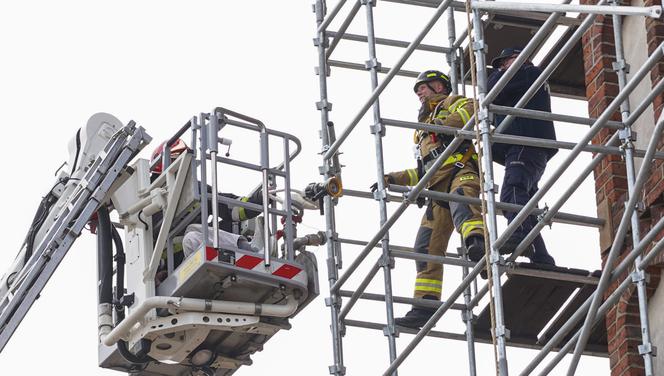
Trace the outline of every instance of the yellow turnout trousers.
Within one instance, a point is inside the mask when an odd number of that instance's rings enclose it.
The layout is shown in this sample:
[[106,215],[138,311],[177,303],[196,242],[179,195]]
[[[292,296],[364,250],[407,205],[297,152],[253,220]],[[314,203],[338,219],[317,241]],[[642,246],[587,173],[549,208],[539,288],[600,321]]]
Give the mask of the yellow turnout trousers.
[[[462,235],[464,241],[469,237],[475,235],[483,236],[483,223],[480,208],[463,203],[430,200],[418,231],[414,247],[415,252],[425,254],[440,256],[445,256],[449,240],[454,228]],[[429,189],[433,191],[445,192],[475,198],[479,197],[480,187],[478,174],[474,163],[470,162],[460,169],[452,164],[441,167],[437,173],[440,178]],[[417,261],[416,266],[417,274],[415,282],[414,297],[421,298],[427,295],[432,298],[440,299],[442,290],[443,272],[443,266],[439,263],[423,262]],[[454,170],[458,170],[456,174],[452,177]]]

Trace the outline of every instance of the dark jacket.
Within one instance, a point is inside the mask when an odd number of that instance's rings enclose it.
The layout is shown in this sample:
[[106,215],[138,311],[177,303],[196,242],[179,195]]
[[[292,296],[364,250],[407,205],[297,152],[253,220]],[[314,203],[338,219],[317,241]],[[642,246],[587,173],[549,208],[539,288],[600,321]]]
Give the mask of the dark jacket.
[[[493,104],[510,107],[514,107],[523,95],[543,72],[536,66],[526,62],[517,72],[493,102]],[[511,125],[501,133],[505,134],[556,140],[555,130],[552,121],[523,118],[515,118]],[[527,109],[550,112],[552,107],[547,83],[538,90],[525,107]],[[509,148],[514,145],[495,143],[492,148],[493,155],[496,162],[503,164],[505,156]],[[506,71],[496,70],[488,77],[488,88],[490,91]],[[547,152],[548,160],[558,152],[556,148],[538,148]],[[506,116],[502,115],[495,115],[495,125],[498,126]]]
[[[240,207],[233,207],[219,201],[218,206],[218,213],[220,220],[219,224],[221,229],[228,232],[232,232],[233,214],[233,209],[238,208],[241,214],[239,216],[240,220],[247,220],[256,217],[263,212],[254,211],[249,209],[244,209]],[[258,190],[250,196],[241,197],[231,193],[220,193],[218,195],[242,201],[262,205],[263,201],[262,196],[262,190]],[[208,201],[208,208],[212,206],[211,197]],[[211,193],[210,189],[209,193]]]
[[[228,232],[232,232],[233,228],[233,222],[238,222],[233,219],[233,213],[234,209],[238,211],[237,215],[240,220],[246,220],[257,217],[261,212],[248,209],[242,209],[238,206],[231,206],[222,202],[218,202],[219,229]],[[259,189],[250,196],[241,197],[231,193],[219,193],[218,196],[234,199],[245,202],[253,203],[258,205],[262,205],[262,190]],[[153,236],[156,239],[160,230],[161,222],[164,214],[160,211],[153,215]],[[212,199],[208,195],[208,211],[212,215]],[[207,184],[208,194],[211,195],[213,189]],[[192,223],[199,223],[198,218]],[[211,220],[207,225],[212,226]],[[180,235],[185,234],[183,229]]]

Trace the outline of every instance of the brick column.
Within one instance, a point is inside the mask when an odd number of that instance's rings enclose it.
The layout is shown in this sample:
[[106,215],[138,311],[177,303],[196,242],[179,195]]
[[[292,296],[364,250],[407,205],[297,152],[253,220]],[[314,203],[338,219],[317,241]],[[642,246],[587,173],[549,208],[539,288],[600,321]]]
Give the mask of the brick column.
[[[615,51],[612,18],[599,16],[592,27],[584,35],[582,40],[589,115],[596,118],[605,110],[618,93],[617,75],[612,68],[612,64],[615,60]],[[641,343],[640,322],[637,297],[633,285],[608,312],[606,319],[611,376],[635,376],[644,374],[643,359],[637,350]],[[626,167],[620,156],[607,156],[594,172],[596,197],[598,216],[607,220],[607,224],[600,231],[600,249],[603,267],[616,231],[623,213],[627,194]],[[641,215],[641,230],[644,235],[664,212],[662,208],[662,193],[664,189],[664,165],[657,160],[653,167],[643,191],[645,200],[646,210]],[[647,41],[650,54],[664,38],[664,27],[660,21],[646,18]],[[651,296],[659,281],[659,266],[647,269],[650,276],[649,291]],[[614,133],[605,128],[592,141],[596,144],[604,144]],[[629,232],[616,264],[620,263],[633,246]],[[664,74],[664,64],[659,64],[651,73],[652,82],[656,83]],[[664,99],[661,95],[655,102],[656,119],[664,104]],[[645,1],[645,6],[661,5],[661,0]],[[605,298],[617,287],[619,283],[614,283],[605,294]],[[580,0],[584,4],[596,4],[596,0]],[[620,115],[617,111],[610,119],[620,121]],[[625,42],[629,43],[630,35],[624,35]]]
[[[648,179],[645,185],[644,190],[645,205],[652,211],[652,219],[657,220],[662,214],[661,206],[664,206],[664,163],[660,160],[655,160]],[[664,40],[664,23],[660,20],[648,18],[645,20],[648,50],[649,54],[653,52]],[[664,77],[664,62],[660,62],[651,71],[651,81],[655,84]],[[664,95],[659,95],[653,103],[655,115],[654,121],[656,122],[664,106]],[[662,0],[648,0],[644,1],[644,6],[662,5]],[[658,147],[659,152],[664,150],[664,142],[660,140]],[[660,256],[659,259],[661,264],[664,257]]]

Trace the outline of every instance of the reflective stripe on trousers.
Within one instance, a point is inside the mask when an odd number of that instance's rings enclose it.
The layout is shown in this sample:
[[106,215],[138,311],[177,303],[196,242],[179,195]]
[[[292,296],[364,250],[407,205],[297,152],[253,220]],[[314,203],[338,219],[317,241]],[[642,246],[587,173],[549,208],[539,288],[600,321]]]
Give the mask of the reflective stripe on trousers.
[[[483,235],[483,225],[480,208],[459,203],[449,202],[449,209],[435,203],[430,203],[422,219],[417,235],[414,248],[417,253],[439,256],[445,256],[449,240],[456,226],[457,231],[466,237],[472,235]],[[441,294],[443,277],[443,266],[439,263],[417,261],[416,266],[417,273],[415,285],[414,298],[421,298],[427,295],[440,299]],[[479,180],[473,166],[467,165],[457,173],[451,185],[451,192],[471,197],[479,197]],[[435,182],[431,190],[445,192],[450,185],[449,175]],[[454,167],[450,165],[439,170],[442,176],[446,173],[451,174]]]

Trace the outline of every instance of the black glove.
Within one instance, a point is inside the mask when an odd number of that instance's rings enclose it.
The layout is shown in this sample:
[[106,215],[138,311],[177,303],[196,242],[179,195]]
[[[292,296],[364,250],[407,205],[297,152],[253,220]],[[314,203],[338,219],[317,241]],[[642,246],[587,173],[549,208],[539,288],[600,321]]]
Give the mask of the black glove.
[[[392,176],[388,175],[384,175],[384,179],[385,185],[392,184],[396,183],[395,182],[394,178]],[[374,193],[378,189],[378,185],[377,182],[375,183],[373,183],[370,187],[371,192]]]
[[311,200],[312,201],[317,201],[323,197],[325,196],[326,192],[324,187],[319,183],[315,183],[315,182],[307,185],[305,189],[305,197]]
[[419,209],[426,205],[426,198],[421,196],[418,196],[417,200],[416,198],[416,203]]

